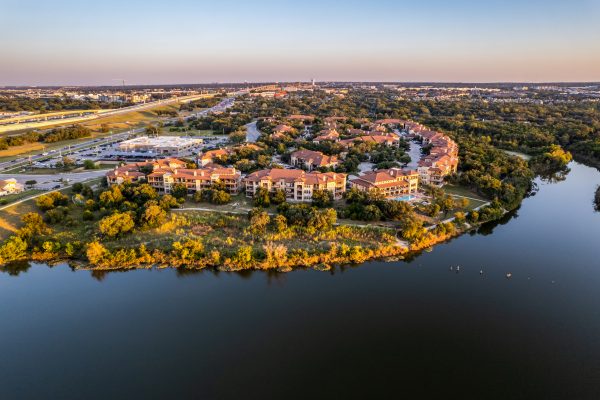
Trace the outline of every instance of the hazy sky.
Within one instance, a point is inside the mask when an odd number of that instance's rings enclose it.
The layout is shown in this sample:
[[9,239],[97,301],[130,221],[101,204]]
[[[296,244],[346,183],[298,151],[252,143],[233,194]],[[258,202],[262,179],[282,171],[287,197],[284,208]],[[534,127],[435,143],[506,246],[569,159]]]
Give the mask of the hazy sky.
[[76,0],[0,0],[0,85],[118,84],[117,79],[125,79],[128,84],[311,80],[428,81],[600,81],[600,0],[397,0],[347,1],[193,0]]

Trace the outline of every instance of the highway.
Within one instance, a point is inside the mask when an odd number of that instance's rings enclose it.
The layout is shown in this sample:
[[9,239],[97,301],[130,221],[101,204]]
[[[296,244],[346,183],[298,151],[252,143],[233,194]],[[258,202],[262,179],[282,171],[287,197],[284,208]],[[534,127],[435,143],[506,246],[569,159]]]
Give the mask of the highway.
[[[109,110],[86,110],[80,111],[76,110],[53,113],[29,115],[4,119],[0,119],[0,132],[8,132],[12,130],[20,130],[28,128],[42,128],[50,126],[80,122],[137,111],[153,108],[158,106],[167,105],[175,103],[185,103],[199,99],[213,97],[215,94],[203,94],[196,95],[177,97],[149,102],[121,108]],[[67,116],[70,114],[87,114],[76,116]]]
[[[48,154],[38,154],[9,161],[0,163],[0,171],[11,169],[29,164],[31,162],[46,160],[57,157],[59,153],[64,156],[79,150],[94,147],[98,145],[110,144],[127,139],[131,135],[136,135],[144,132],[146,128],[142,127],[119,133],[112,134],[101,139],[94,139],[58,149]],[[225,110],[233,105],[236,96],[244,92],[235,92],[232,96],[225,99],[215,106],[207,109],[202,110],[187,117],[186,119],[193,117],[201,117],[213,112],[220,112]],[[169,122],[175,122],[178,118],[173,118],[166,120]],[[16,177],[17,173],[12,176]],[[152,107],[156,107],[155,103]]]

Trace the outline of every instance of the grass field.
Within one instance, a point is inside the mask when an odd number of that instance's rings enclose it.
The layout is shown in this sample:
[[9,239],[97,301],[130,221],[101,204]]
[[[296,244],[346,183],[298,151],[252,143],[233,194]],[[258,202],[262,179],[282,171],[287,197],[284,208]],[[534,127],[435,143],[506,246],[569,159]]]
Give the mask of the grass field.
[[[22,226],[21,216],[29,212],[40,212],[35,203],[35,198],[6,208],[0,211],[0,241],[4,240]],[[19,199],[12,199],[11,202],[15,202],[21,199],[38,194],[45,191],[31,189],[27,196],[23,196],[24,192],[18,195],[23,195]],[[95,187],[105,178],[94,178],[85,182],[85,184]],[[59,190],[61,192],[69,196],[73,193],[71,187],[67,187]],[[79,207],[75,207],[74,216],[80,220],[82,209]],[[77,236],[80,233],[76,230],[73,230],[73,235]]]
[[224,136],[222,135],[215,135],[212,130],[199,130],[189,129],[185,131],[180,132],[176,131],[170,131],[169,127],[164,127],[162,130],[161,136]]
[[0,240],[4,240],[22,226],[21,218],[25,213],[38,211],[38,210],[35,204],[35,200],[31,200],[12,206],[0,211]]
[[28,197],[37,194],[44,192],[43,190],[33,189],[30,189],[26,190],[22,191],[24,192],[4,196],[0,197],[0,206],[9,204]]

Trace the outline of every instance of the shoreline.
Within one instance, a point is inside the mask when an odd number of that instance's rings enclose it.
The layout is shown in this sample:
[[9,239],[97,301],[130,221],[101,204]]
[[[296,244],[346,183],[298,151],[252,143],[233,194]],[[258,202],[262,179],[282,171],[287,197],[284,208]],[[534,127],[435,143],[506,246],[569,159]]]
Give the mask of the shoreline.
[[201,264],[195,263],[184,263],[177,259],[167,259],[162,262],[155,262],[127,265],[129,266],[95,265],[85,260],[61,257],[57,258],[47,258],[39,253],[31,253],[28,257],[10,262],[0,267],[5,268],[6,266],[25,262],[30,263],[44,263],[51,267],[64,263],[74,270],[89,271],[100,271],[104,272],[117,271],[125,272],[130,270],[180,268],[187,270],[198,270],[210,269],[222,272],[238,272],[247,270],[260,271],[275,271],[285,273],[300,269],[311,269],[319,271],[328,271],[337,266],[343,266],[356,265],[371,261],[391,262],[405,260],[422,252],[461,236],[493,220],[471,225],[464,229],[457,229],[454,233],[435,237],[416,245],[386,245],[382,247],[365,249],[369,253],[358,258],[354,258],[350,256],[341,256],[323,261],[330,254],[325,252],[311,255],[300,263],[288,262],[279,262],[275,264],[269,264],[268,260],[255,260],[249,267],[237,268],[230,264],[225,263],[215,264],[205,263]]

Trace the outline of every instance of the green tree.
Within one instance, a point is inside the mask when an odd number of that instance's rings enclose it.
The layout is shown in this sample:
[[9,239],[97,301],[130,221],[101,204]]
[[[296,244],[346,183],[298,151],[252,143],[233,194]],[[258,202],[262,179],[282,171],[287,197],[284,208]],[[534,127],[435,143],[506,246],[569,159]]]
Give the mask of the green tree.
[[330,207],[333,203],[333,193],[326,189],[318,189],[313,191],[312,200],[312,204],[317,207],[321,208]]
[[171,189],[171,195],[177,199],[182,199],[186,197],[188,193],[186,185],[181,183],[176,183]]
[[231,197],[230,194],[225,191],[221,190],[212,190],[211,198],[210,203],[220,205],[229,203],[231,201]]
[[83,166],[84,164],[84,169],[88,170],[97,169],[99,168],[93,160],[86,159],[88,160],[84,160]]
[[261,187],[259,187],[254,196],[254,205],[258,207],[268,207],[270,204],[270,198],[268,189]]
[[270,202],[276,205],[278,205],[285,202],[286,200],[286,195],[284,190],[280,189],[276,189],[275,191],[270,194]]

